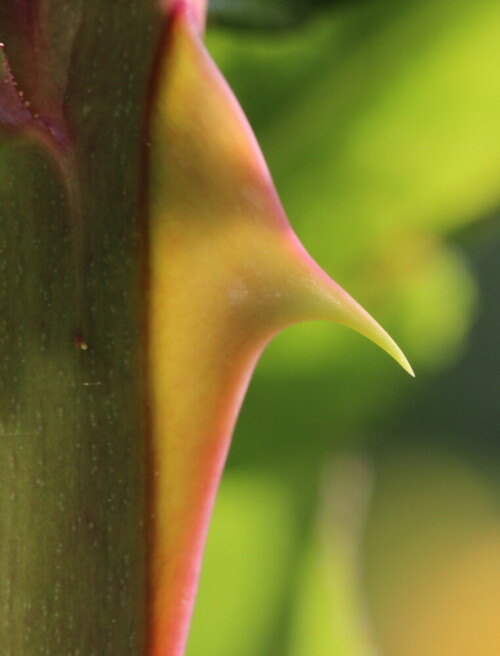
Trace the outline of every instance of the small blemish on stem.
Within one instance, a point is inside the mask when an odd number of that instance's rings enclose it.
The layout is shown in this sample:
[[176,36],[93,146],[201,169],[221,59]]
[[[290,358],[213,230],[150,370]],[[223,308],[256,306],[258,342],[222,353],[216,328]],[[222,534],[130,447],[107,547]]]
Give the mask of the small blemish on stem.
[[74,344],[75,342],[76,347],[83,351],[89,350],[88,349],[88,344],[80,334],[79,334],[75,336]]

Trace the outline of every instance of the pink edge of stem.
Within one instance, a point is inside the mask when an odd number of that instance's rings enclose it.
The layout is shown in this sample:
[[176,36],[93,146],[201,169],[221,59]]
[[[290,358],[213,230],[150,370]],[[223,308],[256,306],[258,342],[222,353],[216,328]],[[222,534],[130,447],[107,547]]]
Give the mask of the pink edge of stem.
[[[237,418],[252,374],[259,357],[268,340],[264,340],[242,353],[226,359],[226,364],[215,393],[218,402],[206,407],[196,422],[203,433],[193,437],[197,453],[195,458],[189,445],[182,444],[181,462],[189,471],[189,478],[179,491],[182,498],[181,506],[166,513],[170,522],[177,522],[175,533],[175,548],[159,539],[153,546],[153,565],[155,578],[151,583],[153,610],[149,656],[182,656],[185,652],[194,605],[199,583],[199,578],[209,524]],[[154,519],[156,531],[161,532],[161,507],[154,507]],[[203,447],[199,446],[202,439]]]
[[202,35],[204,31],[206,22],[208,7],[208,0],[159,0],[160,7],[168,17],[178,12],[182,12],[188,16],[191,23],[196,26],[197,31]]

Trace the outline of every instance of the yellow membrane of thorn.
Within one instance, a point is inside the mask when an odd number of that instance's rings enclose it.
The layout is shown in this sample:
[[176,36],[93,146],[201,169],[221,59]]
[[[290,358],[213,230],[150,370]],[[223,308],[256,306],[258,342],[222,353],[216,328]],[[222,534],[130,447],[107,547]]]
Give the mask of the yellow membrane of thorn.
[[255,363],[270,337],[289,324],[309,320],[331,320],[353,328],[382,347],[411,374],[411,366],[395,343],[367,312],[319,268],[302,247],[288,223],[255,138],[235,98],[202,44],[182,2],[172,16],[159,71],[152,117],[150,247],[149,357],[153,471],[150,576],[151,623],[150,634],[152,656],[179,656],[183,653],[210,513],[239,408]]

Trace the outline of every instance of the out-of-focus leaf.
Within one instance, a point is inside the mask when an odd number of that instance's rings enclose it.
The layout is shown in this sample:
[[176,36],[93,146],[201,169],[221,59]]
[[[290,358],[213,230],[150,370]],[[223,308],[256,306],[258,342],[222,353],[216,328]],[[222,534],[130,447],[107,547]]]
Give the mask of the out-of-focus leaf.
[[296,512],[285,481],[270,468],[267,472],[230,472],[222,481],[208,538],[207,548],[190,638],[188,644],[188,656],[251,656],[268,653],[268,639],[280,617],[283,592],[290,578],[289,565],[293,560],[292,554],[296,548]]
[[318,656],[375,656],[376,652],[373,645],[363,606],[359,581],[359,540],[372,487],[372,474],[370,464],[359,456],[345,455],[333,461],[323,472],[324,483],[320,500],[320,514],[317,524],[317,528],[304,559],[301,583],[298,587],[294,617],[291,629],[290,656],[307,656],[311,654]]
[[[211,35],[211,46],[253,121],[285,203],[302,239],[323,263],[334,268],[339,279],[353,282],[357,294],[372,293],[379,278],[378,300],[382,307],[395,288],[417,290],[424,266],[436,267],[441,257],[433,264],[434,237],[429,251],[425,247],[429,233],[442,235],[487,213],[499,200],[498,173],[500,165],[500,92],[494,79],[500,64],[500,45],[497,37],[500,20],[499,4],[482,1],[475,3],[424,2],[407,4],[377,2],[339,9],[295,35],[265,40],[262,36]],[[466,321],[455,322],[445,306],[433,306],[439,328],[433,334],[434,352],[449,352],[448,345],[463,338]],[[384,253],[394,262],[394,253],[415,241],[423,245],[412,269],[403,257],[399,270],[393,269],[391,291],[379,277]],[[428,313],[421,313],[405,324],[405,336],[415,344],[423,336]],[[411,301],[403,300],[392,316],[403,314]],[[456,285],[450,276],[449,298],[456,298]],[[252,77],[240,72],[252,65]]]
[[297,24],[314,14],[320,7],[334,3],[330,0],[274,0],[270,2],[266,0],[211,0],[209,8],[209,18],[218,23],[233,27],[238,27],[247,29],[270,30],[285,29],[298,26]]
[[389,656],[466,656],[472,653],[484,656],[495,656],[500,651],[500,626],[497,619],[500,602],[500,514],[492,487],[468,464],[455,456],[429,448],[402,453],[399,449],[391,457],[379,459],[374,498],[369,515],[365,543],[365,576],[371,612],[380,649]]

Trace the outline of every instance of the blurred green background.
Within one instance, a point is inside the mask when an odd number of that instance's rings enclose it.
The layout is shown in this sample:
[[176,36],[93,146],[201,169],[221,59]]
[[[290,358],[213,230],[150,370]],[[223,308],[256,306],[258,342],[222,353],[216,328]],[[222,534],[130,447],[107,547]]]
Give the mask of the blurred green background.
[[259,365],[240,418],[212,525],[187,656],[498,656],[500,650],[500,408],[498,373],[500,363],[498,285],[500,270],[500,3],[492,0],[341,1],[283,0],[212,0],[207,42],[210,50],[235,91],[259,139],[289,217],[303,243],[322,266],[382,323],[405,351],[416,371],[416,380],[409,379],[383,352],[341,327],[313,323],[289,329],[271,344]]

